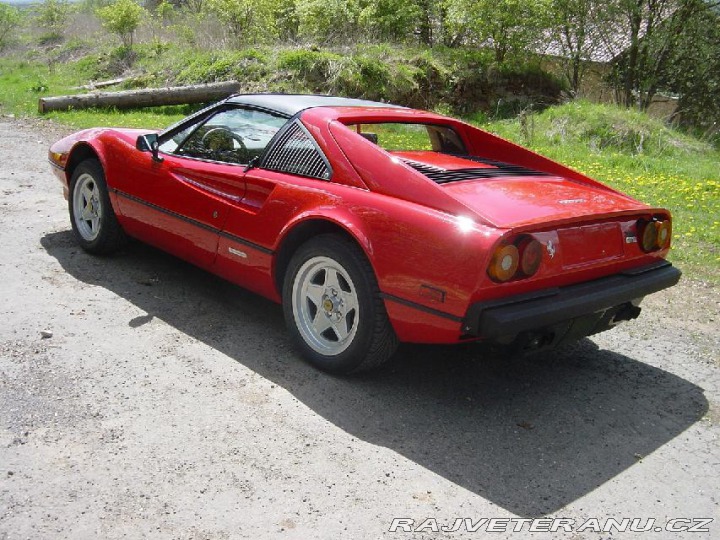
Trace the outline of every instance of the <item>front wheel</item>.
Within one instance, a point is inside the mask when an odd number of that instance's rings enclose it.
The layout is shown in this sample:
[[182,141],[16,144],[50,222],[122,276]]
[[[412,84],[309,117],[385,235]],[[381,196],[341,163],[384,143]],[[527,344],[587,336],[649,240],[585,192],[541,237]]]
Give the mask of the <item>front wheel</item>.
[[285,277],[283,291],[283,308],[287,325],[302,354],[311,364],[326,371],[343,374],[371,369],[379,366],[391,357],[397,346],[397,339],[391,326],[371,267],[362,251],[349,241],[334,235],[321,235],[301,246],[292,259]]
[[114,213],[110,200],[103,170],[101,165],[96,159],[88,159],[79,164],[73,173],[70,183],[69,212],[71,224],[77,241],[84,250],[94,254],[108,254],[118,249],[127,239]]

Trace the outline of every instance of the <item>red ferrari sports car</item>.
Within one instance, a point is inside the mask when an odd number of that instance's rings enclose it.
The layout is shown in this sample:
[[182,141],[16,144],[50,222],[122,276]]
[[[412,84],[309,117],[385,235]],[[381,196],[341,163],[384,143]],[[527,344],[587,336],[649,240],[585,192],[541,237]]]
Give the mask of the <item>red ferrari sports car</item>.
[[667,210],[646,205],[566,167],[460,121],[432,113],[376,102],[327,96],[258,94],[235,96],[206,108],[161,132],[104,128],[80,131],[53,144],[48,155],[69,203],[70,223],[79,244],[89,253],[106,254],[117,250],[129,236],[144,241],[282,304],[288,328],[302,355],[315,366],[338,374],[377,367],[391,356],[399,342],[456,343],[472,340],[511,345],[524,352],[542,349],[593,334],[638,317],[642,297],[676,284],[681,273],[665,260],[671,242],[671,216]]

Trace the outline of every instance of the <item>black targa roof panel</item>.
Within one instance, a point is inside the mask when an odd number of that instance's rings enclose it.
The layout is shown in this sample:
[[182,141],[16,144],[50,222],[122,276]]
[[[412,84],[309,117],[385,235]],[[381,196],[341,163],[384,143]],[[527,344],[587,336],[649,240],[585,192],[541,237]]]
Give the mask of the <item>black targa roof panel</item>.
[[228,99],[228,102],[253,106],[275,111],[292,117],[299,112],[310,108],[327,106],[334,107],[367,107],[390,108],[405,108],[395,105],[366,100],[322,95],[276,94],[251,94],[234,96]]

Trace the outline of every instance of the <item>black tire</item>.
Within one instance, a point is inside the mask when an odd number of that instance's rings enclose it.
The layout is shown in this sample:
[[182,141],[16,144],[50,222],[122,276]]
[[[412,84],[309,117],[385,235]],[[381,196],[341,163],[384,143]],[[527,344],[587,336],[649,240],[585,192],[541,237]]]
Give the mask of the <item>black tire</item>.
[[[283,291],[283,307],[286,323],[294,341],[305,359],[315,367],[336,374],[348,374],[377,368],[389,359],[397,347],[398,341],[387,315],[372,268],[364,253],[353,243],[337,235],[325,234],[312,239],[301,246],[293,256],[284,278]],[[321,333],[320,329],[328,325],[332,325]]]
[[[115,215],[110,199],[103,169],[100,163],[95,159],[87,159],[79,164],[73,172],[70,183],[68,200],[70,220],[75,237],[82,249],[93,254],[109,254],[115,252],[126,242],[127,238]],[[84,208],[83,213],[77,213]]]

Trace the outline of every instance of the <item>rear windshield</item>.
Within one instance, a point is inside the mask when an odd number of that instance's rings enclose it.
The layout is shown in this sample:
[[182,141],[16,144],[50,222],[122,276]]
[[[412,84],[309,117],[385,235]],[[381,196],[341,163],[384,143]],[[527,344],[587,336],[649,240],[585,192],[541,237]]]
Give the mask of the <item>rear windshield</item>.
[[466,149],[460,137],[452,128],[445,126],[415,123],[373,123],[371,124],[348,124],[347,127],[355,131],[387,151],[433,151],[452,154],[467,154]]

